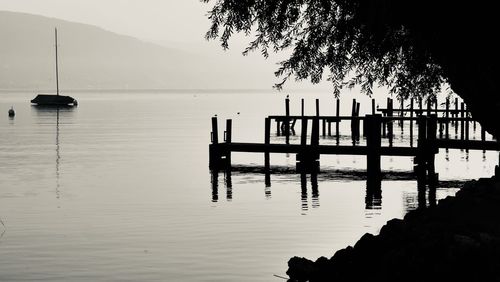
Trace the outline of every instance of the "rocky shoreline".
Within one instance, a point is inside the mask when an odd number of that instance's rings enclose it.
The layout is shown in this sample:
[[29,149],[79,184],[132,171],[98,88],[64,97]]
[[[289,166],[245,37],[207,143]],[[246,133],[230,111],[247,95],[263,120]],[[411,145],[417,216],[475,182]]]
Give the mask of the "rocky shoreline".
[[454,197],[448,197],[440,201],[436,206],[409,212],[403,220],[397,219],[390,220],[380,229],[380,235],[364,234],[354,246],[337,251],[331,259],[322,257],[313,262],[304,258],[294,257],[289,260],[287,273],[290,277],[289,281],[470,281],[500,281],[500,180],[492,178],[468,182]]

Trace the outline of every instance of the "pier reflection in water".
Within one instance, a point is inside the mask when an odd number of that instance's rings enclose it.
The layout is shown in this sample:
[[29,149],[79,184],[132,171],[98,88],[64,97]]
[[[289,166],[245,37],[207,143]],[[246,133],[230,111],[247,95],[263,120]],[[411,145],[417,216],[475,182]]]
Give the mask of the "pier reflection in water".
[[[440,181],[439,184],[425,183],[420,183],[415,180],[415,173],[410,171],[384,172],[380,181],[367,180],[366,175],[366,171],[358,170],[326,170],[316,173],[297,173],[295,169],[288,167],[273,166],[270,170],[262,166],[252,166],[238,165],[225,170],[211,170],[212,202],[219,202],[219,188],[222,176],[222,182],[226,191],[226,200],[231,202],[233,195],[233,176],[239,178],[244,176],[247,179],[252,179],[254,183],[263,181],[264,191],[264,195],[266,199],[271,199],[272,193],[272,184],[271,180],[273,175],[279,176],[281,181],[290,176],[287,180],[294,182],[296,178],[296,174],[300,176],[300,207],[303,212],[312,209],[320,208],[320,182],[326,182],[330,183],[339,182],[365,182],[365,210],[370,210],[374,211],[382,209],[382,187],[384,182],[395,181],[399,181],[403,182],[414,181],[415,184],[413,192],[407,192],[403,193],[403,201],[405,210],[408,211],[420,208],[431,207],[437,205],[437,191],[440,190],[446,191],[450,188],[460,187],[466,181]],[[373,216],[373,212],[369,212],[366,216]]]

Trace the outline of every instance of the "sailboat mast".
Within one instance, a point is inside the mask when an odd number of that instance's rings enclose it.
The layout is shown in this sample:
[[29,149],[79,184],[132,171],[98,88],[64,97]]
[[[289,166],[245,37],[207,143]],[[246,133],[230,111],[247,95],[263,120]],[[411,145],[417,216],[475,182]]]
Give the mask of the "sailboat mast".
[[56,86],[57,96],[59,96],[59,87],[58,70],[58,53],[57,36],[57,28],[55,28],[55,53],[56,71]]

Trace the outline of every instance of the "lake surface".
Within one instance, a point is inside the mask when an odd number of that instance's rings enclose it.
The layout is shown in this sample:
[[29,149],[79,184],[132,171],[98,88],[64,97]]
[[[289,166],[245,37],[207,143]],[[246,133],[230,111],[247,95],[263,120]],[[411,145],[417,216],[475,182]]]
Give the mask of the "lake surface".
[[[267,185],[261,169],[264,156],[257,154],[233,154],[235,169],[231,174],[211,174],[208,168],[208,145],[210,141],[210,117],[218,114],[221,133],[224,119],[233,118],[233,141],[263,142],[264,116],[284,113],[284,96],[290,93],[293,115],[300,112],[300,98],[306,97],[306,110],[313,114],[314,98],[321,97],[321,114],[334,113],[334,99],[328,94],[215,91],[180,91],[130,92],[82,92],[66,93],[78,99],[79,106],[72,109],[39,109],[28,104],[34,93],[0,93],[0,259],[0,281],[282,281],[273,274],[285,276],[288,258],[298,255],[314,259],[320,256],[332,256],[337,250],[353,244],[366,232],[376,233],[386,221],[418,207],[417,183],[405,176],[413,167],[412,158],[383,158],[382,169],[396,172],[382,183],[382,196],[373,203],[367,201],[364,177],[365,158],[350,156],[321,157],[322,174],[303,177],[294,173],[295,155],[271,155],[273,172]],[[492,176],[498,156],[494,153],[442,150],[436,159],[436,168],[443,182],[437,193],[438,199],[454,194],[464,180]],[[361,112],[369,111],[368,97],[356,96],[362,103]],[[349,114],[352,96],[347,96],[341,111]],[[12,104],[17,115],[11,120],[6,113]],[[405,142],[406,134],[397,132],[395,142]],[[272,136],[272,142],[283,142],[283,137]],[[349,124],[341,126],[346,134]],[[299,137],[293,137],[291,142],[298,142]],[[343,142],[349,142],[349,137],[342,137]]]

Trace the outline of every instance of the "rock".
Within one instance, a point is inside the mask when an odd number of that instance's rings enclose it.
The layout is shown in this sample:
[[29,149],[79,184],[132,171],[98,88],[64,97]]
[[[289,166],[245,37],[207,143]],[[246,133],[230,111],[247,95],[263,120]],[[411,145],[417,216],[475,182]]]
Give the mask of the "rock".
[[500,213],[498,209],[500,201],[500,181],[493,178],[468,182],[454,197],[448,197],[440,201],[437,206],[431,208],[416,210],[408,213],[403,220],[397,219],[390,220],[380,229],[380,235],[364,234],[354,246],[337,251],[333,257],[329,259],[322,257],[315,261],[295,257],[290,260],[288,274],[292,281],[438,281],[500,281]]

